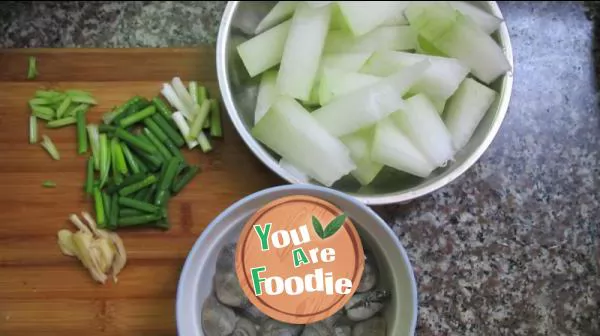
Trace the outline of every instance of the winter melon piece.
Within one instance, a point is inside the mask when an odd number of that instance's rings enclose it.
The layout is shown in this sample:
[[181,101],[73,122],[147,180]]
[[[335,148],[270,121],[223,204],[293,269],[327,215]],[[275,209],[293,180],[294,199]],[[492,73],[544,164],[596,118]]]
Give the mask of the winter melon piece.
[[255,34],[259,34],[291,18],[299,2],[300,1],[278,1],[275,5],[260,22],[257,26],[255,30]]
[[351,174],[364,186],[365,186],[371,183],[382,169],[384,164],[372,161],[371,157],[372,145],[374,137],[375,127],[372,126],[342,137],[341,140],[349,150],[351,156],[357,167]]
[[250,132],[254,137],[288,162],[312,178],[326,186],[330,186],[342,177],[348,174],[356,168],[345,145],[337,138],[328,133],[302,105],[292,98],[280,95],[277,100]]
[[445,123],[452,136],[454,147],[457,151],[461,149],[468,143],[480,122],[488,111],[498,95],[497,92],[470,78],[468,78],[463,81],[454,95],[447,101],[444,117]]
[[435,107],[427,97],[423,94],[418,94],[408,99],[407,98],[405,107],[391,115],[391,117],[402,131],[429,161],[437,167],[443,166],[449,161],[453,159],[454,151],[451,135]]
[[430,175],[435,168],[433,164],[427,160],[425,156],[420,152],[403,132],[396,126],[392,120],[386,118],[377,123],[372,148],[372,159],[376,162],[416,176],[424,178]]
[[292,20],[288,20],[238,45],[237,50],[244,65],[250,76],[253,77],[277,65],[281,62],[284,48]]
[[342,69],[330,68],[325,68],[319,84],[319,102],[321,105],[325,105],[335,98],[342,95],[347,94],[367,86],[374,84],[382,78],[366,74],[355,72],[348,72]]
[[353,93],[340,96],[312,113],[317,121],[331,134],[337,137],[352,133],[362,128],[376,123],[403,106],[404,102],[402,97],[416,81],[422,78],[425,71],[429,68],[430,63],[427,59],[416,64],[406,68],[371,85],[358,90]]
[[489,84],[502,75],[511,70],[511,66],[500,46],[484,31],[470,19],[456,10],[446,2],[435,3],[431,4],[418,2],[420,3],[412,3],[406,8],[405,14],[411,25],[419,34],[444,54],[457,59],[470,68],[471,73],[482,82]]
[[337,1],[338,5],[343,16],[347,24],[354,36],[362,36],[370,32],[381,25],[388,20],[392,20],[402,14],[407,5],[405,1]]
[[297,8],[293,17],[287,38],[285,44],[277,81],[277,86],[280,93],[295,98],[302,100],[309,100],[311,91],[318,72],[322,52],[327,34],[330,18],[330,6],[313,8],[302,2]]
[[423,93],[435,100],[446,100],[455,92],[459,85],[465,78],[469,72],[469,68],[457,59],[393,51],[382,51],[374,53],[361,70],[361,72],[377,76],[386,76],[398,71],[407,66],[412,65],[424,60],[429,60],[432,64],[421,80],[415,83],[410,92]]
[[363,52],[371,52],[379,50],[415,50],[417,46],[417,35],[414,30],[407,26],[384,26],[375,29],[369,33],[359,37],[355,37],[346,31],[340,30],[330,31],[325,42],[324,54]]
[[459,11],[463,14],[468,17],[476,24],[485,32],[489,35],[496,31],[500,26],[502,24],[503,20],[475,6],[464,1],[449,1],[450,5],[454,8]]
[[256,105],[255,109],[254,118],[255,124],[264,116],[272,104],[276,99],[278,95],[276,84],[277,72],[273,69],[262,74],[258,92]]

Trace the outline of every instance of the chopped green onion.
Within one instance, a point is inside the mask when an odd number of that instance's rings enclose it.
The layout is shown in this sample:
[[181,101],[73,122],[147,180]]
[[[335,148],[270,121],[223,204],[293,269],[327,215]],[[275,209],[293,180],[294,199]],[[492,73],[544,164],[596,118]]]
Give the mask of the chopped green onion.
[[35,113],[32,113],[32,115],[40,119],[47,121],[51,121],[52,119],[52,117],[44,114],[37,113],[33,112]]
[[93,192],[95,207],[96,221],[99,228],[103,228],[105,223],[105,219],[104,217],[105,213],[102,196],[99,188],[95,187]]
[[107,227],[111,230],[115,230],[117,227],[118,217],[120,209],[119,208],[119,199],[118,195],[114,195],[111,200],[110,213]]
[[96,105],[97,103],[97,102],[93,97],[83,96],[71,96],[71,99],[73,103],[82,103],[90,105]]
[[210,101],[211,113],[211,121],[210,132],[211,136],[216,137],[222,137],[222,127],[220,110],[218,101],[215,99],[211,99]]
[[141,170],[138,164],[138,162],[133,155],[133,154],[129,148],[125,143],[120,143],[122,151],[124,155],[126,161],[133,174],[137,174],[141,172]]
[[152,200],[151,194],[153,193],[156,188],[156,183],[153,184],[145,188],[139,190],[132,195],[128,196],[129,197],[142,202],[151,203],[151,198]]
[[142,131],[137,136],[138,139],[143,142],[147,145],[152,147],[158,155],[159,154],[161,153],[158,153],[158,149],[154,146],[153,142],[148,138],[142,128]]
[[155,204],[161,206],[162,208],[166,207],[171,196],[170,185],[169,188],[160,194],[157,193],[156,197],[155,195]]
[[162,184],[167,172],[167,170],[169,166],[169,162],[163,164],[158,175],[158,181],[156,185],[156,190],[155,188],[153,196],[149,202],[150,203],[154,203],[155,205],[159,205],[158,202],[161,197],[159,195],[159,189]]
[[56,119],[60,119],[66,111],[69,106],[71,105],[72,101],[71,97],[69,97],[67,96],[60,104],[57,109],[56,112]]
[[168,194],[178,170],[180,163],[179,158],[173,157],[168,163],[161,178],[158,186],[156,195],[155,200],[155,205],[161,206],[164,202]]
[[78,154],[82,154],[88,151],[88,144],[86,132],[86,112],[82,110],[78,112],[76,116],[77,128],[78,151]]
[[132,153],[134,160],[137,165],[139,169],[140,173],[146,173],[150,172],[150,170],[146,164],[137,156],[136,157],[130,149],[131,154]]
[[[139,157],[135,155],[133,156],[135,160],[135,161],[137,164],[141,173],[146,173],[150,171],[150,170],[140,157]],[[132,153],[133,155],[133,152],[130,148],[130,150]]]
[[164,230],[168,230],[170,228],[170,224],[168,218],[168,212],[166,207],[163,207],[162,210],[162,218],[155,222],[154,225],[156,227],[160,228]]
[[50,98],[53,104],[55,104],[57,108],[63,100],[67,97],[67,95],[63,93],[59,93],[59,95],[57,95],[54,97]]
[[177,194],[199,173],[200,169],[198,166],[191,166],[184,169],[184,172],[182,176],[176,180],[174,182],[171,189],[174,194]]
[[145,197],[141,200],[148,203],[150,203],[154,197],[155,193],[157,189],[157,183],[153,184],[148,188],[146,188],[150,190],[143,196]]
[[93,191],[94,185],[94,170],[93,163],[94,161],[92,157],[89,157],[87,161],[86,170],[86,175],[85,192],[91,195]]
[[182,113],[178,111],[178,112],[173,113],[173,119],[177,125],[180,132],[186,139],[187,140],[185,140],[189,149],[191,149],[197,146],[198,142],[195,140],[191,140],[187,139],[187,135],[188,135],[190,130],[186,120],[185,119]]
[[176,147],[170,139],[167,139],[164,143],[165,147],[170,151],[172,155],[180,159],[181,162],[185,162],[185,158],[182,153],[180,149]]
[[112,138],[109,145],[110,147],[110,152],[112,171],[113,180],[112,180],[115,184],[120,185],[123,181],[123,177],[119,169],[117,169],[116,164],[117,159],[116,156],[116,152],[111,149],[115,146],[113,146],[113,141],[111,141],[118,138]]
[[114,110],[115,116],[117,116],[129,109],[132,106],[136,105],[145,100],[143,97],[139,96],[134,96],[122,105],[118,107]]
[[110,215],[111,197],[105,192],[101,192],[102,199],[104,211],[105,225]]
[[[177,131],[177,126],[172,118],[168,120],[162,115],[158,114],[154,114],[151,118],[159,127],[171,140],[177,147],[182,147],[185,143],[184,139]],[[169,123],[170,120],[173,124]]]
[[127,217],[123,217],[119,218],[119,226],[121,227],[138,226],[136,225],[148,224],[160,219],[163,216],[160,214],[147,214],[145,215],[133,216]]
[[204,132],[200,132],[200,133],[197,138],[197,140],[199,144],[201,149],[204,153],[208,152],[212,150],[212,147],[208,138],[205,134]]
[[122,119],[119,124],[123,128],[129,127],[130,126],[146,118],[147,118],[156,112],[156,107],[153,105],[151,105],[138,112],[132,114]]
[[147,176],[147,174],[143,173],[137,173],[139,174],[130,175],[126,177],[121,181],[120,182],[122,183],[115,183],[118,181],[110,181],[107,186],[105,190],[109,193],[112,194],[118,191],[123,188],[136,183],[144,180]]
[[54,119],[55,113],[53,109],[48,107],[40,106],[31,106],[32,112],[32,114],[39,118],[49,121]]
[[111,134],[115,132],[116,128],[113,126],[112,126],[105,124],[100,124],[98,127],[99,132],[102,133],[107,133]]
[[191,118],[191,112],[193,111],[188,111],[187,107],[177,94],[172,86],[168,83],[164,83],[161,91],[162,95],[166,98],[170,105],[172,106],[181,113],[187,118]]
[[212,113],[210,110],[206,118],[205,119],[202,128],[205,129],[210,129],[211,125],[211,117]]
[[158,97],[153,97],[152,102],[157,109],[158,114],[160,114],[169,124],[172,128],[176,128],[175,124],[172,120],[172,112],[169,108],[164,102],[163,100]]
[[38,75],[37,66],[37,62],[36,57],[32,56],[31,55],[28,59],[28,64],[27,79],[33,79]]
[[124,119],[129,116],[143,110],[151,105],[145,98],[140,98],[140,100],[138,100],[129,106],[128,106],[126,110],[121,113],[117,114],[118,115],[112,119],[111,124],[115,125],[119,125],[119,124],[123,118]]
[[[206,88],[207,87],[201,87],[203,88],[199,89],[198,96],[199,101],[203,102],[210,99],[209,98],[208,92]],[[204,129],[210,128],[211,123],[210,120],[210,115],[212,115],[212,110],[210,110],[207,117],[204,121],[204,123],[202,127]]]
[[139,210],[146,212],[155,213],[159,211],[160,207],[144,202],[138,201],[134,199],[126,197],[119,197],[119,204],[122,206]]
[[145,125],[153,134],[159,141],[164,142],[168,141],[169,138],[158,125],[152,118],[145,118],[143,121]]
[[63,115],[63,119],[65,117],[76,117],[76,113],[74,113],[75,110],[78,105],[73,105],[73,104],[69,106]]
[[177,170],[176,176],[175,177],[173,181],[173,184],[176,179],[178,175],[179,176],[181,172],[189,166],[186,161],[180,161],[180,164]]
[[65,92],[67,96],[71,97],[72,101],[72,102],[79,103],[83,103],[91,105],[96,105],[97,101],[93,98],[91,94],[87,92],[79,90],[68,90]]
[[36,143],[38,140],[37,120],[36,116],[31,115],[29,121],[29,143],[32,144]]
[[129,185],[119,190],[119,195],[123,196],[127,196],[136,192],[140,190],[148,187],[153,184],[157,182],[157,179],[155,175],[150,175],[140,181]]
[[92,149],[92,156],[94,160],[94,166],[95,170],[100,170],[100,148],[99,135],[98,128],[96,124],[88,124],[86,127],[90,144]]
[[46,188],[54,188],[56,187],[56,183],[55,182],[50,180],[47,180],[43,182],[42,186]]
[[103,187],[107,180],[109,172],[110,166],[110,158],[111,158],[107,135],[106,133],[101,133],[99,136],[99,140],[100,145],[99,149],[100,155],[100,187]]
[[126,208],[122,208],[124,209],[119,209],[118,215],[120,216],[118,217],[130,217],[134,216],[147,215],[147,212],[144,212],[136,209]]
[[114,169],[119,171],[122,174],[126,175],[129,173],[127,165],[125,159],[123,151],[118,138],[115,138],[111,139],[111,146],[112,144],[111,150],[113,154]]
[[159,219],[158,221],[154,223],[154,226],[160,229],[165,230],[169,230],[170,228],[170,224],[167,218],[165,217],[162,218],[164,219]]
[[186,138],[188,140],[192,140],[196,139],[201,131],[202,127],[210,109],[210,102],[206,99],[202,104],[199,111],[197,115],[195,115]]
[[190,81],[188,87],[189,95],[191,96],[192,100],[195,104],[200,104],[198,101],[197,91],[198,89],[198,83],[195,81]]
[[154,172],[160,169],[163,163],[162,158],[157,156],[158,155],[149,154],[140,150],[136,148],[130,148],[136,154],[138,159],[138,163],[140,166],[144,165],[146,170]]
[[81,113],[86,113],[89,108],[89,105],[85,104],[78,104],[80,105],[74,106],[73,105],[65,112],[65,116],[76,116],[78,113],[83,112]]
[[142,188],[144,189],[138,190],[133,196],[129,196],[132,198],[139,201],[144,201],[145,198],[147,193],[150,191],[150,188]]
[[200,106],[208,97],[208,95],[207,88],[204,86],[199,86],[197,92],[197,102]]
[[172,155],[171,153],[163,144],[148,128],[144,128],[143,131],[146,137],[152,144],[157,150],[160,155],[166,160],[167,160],[171,159]]
[[65,118],[53,120],[48,122],[46,125],[49,128],[58,128],[74,124],[78,121],[73,117],[65,117]]
[[179,77],[174,77],[171,81],[171,85],[181,102],[182,102],[189,113],[190,119],[195,112],[196,103],[195,105],[191,96],[183,83]]
[[52,141],[48,136],[44,135],[42,135],[42,140],[41,145],[50,155],[54,160],[60,160],[60,155],[56,147]]
[[105,124],[110,124],[114,119],[117,115],[118,114],[114,111],[110,111],[106,113],[102,116],[102,119]]
[[125,130],[121,128],[116,128],[115,135],[133,147],[134,147],[149,154],[156,154],[156,149]]

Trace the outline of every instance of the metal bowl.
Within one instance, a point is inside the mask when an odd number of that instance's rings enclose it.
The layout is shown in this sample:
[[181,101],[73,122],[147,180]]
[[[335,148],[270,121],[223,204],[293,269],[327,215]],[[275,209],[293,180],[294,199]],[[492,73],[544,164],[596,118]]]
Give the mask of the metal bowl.
[[[247,73],[236,50],[236,46],[253,36],[253,30],[276,2],[229,1],[223,16],[218,36],[216,59],[219,85],[226,109],[237,131],[251,151],[271,170],[290,183],[299,184],[303,182],[279,166],[278,161],[279,157],[250,135],[250,130],[253,125],[253,116],[257,93],[259,78],[251,79]],[[500,93],[498,98],[482,120],[468,144],[456,154],[455,160],[444,167],[436,170],[426,179],[413,177],[386,167],[368,187],[362,187],[352,178],[345,178],[337,182],[331,188],[350,194],[367,205],[377,205],[406,202],[430,193],[452,182],[464,173],[477,161],[490,145],[497,133],[507,112],[512,90],[513,76],[512,71],[497,79],[490,87]],[[492,35],[503,49],[511,66],[514,64],[509,34],[505,23]],[[473,4],[501,18],[502,14],[495,1],[472,1]]]
[[222,247],[230,243],[236,242],[246,221],[260,208],[270,202],[281,197],[293,195],[307,195],[317,197],[332,203],[338,207],[351,218],[361,238],[363,246],[372,252],[377,262],[380,276],[378,286],[391,290],[392,298],[384,314],[387,324],[388,335],[401,336],[412,336],[415,332],[418,311],[416,282],[411,264],[406,252],[393,232],[381,218],[370,208],[344,193],[323,187],[307,185],[287,185],[264,190],[248,196],[232,205],[211,222],[196,242],[188,256],[181,274],[177,291],[176,315],[178,335],[203,336],[201,317],[202,305],[212,290],[217,257]]

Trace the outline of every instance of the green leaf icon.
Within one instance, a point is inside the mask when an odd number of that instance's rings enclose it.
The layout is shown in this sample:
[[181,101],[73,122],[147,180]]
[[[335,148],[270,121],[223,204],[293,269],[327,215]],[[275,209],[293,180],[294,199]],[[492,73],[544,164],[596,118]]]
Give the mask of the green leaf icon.
[[347,216],[344,214],[341,215],[335,218],[329,223],[325,229],[324,234],[321,238],[325,239],[335,234],[343,225],[345,221]]
[[313,227],[316,233],[319,237],[323,239],[324,231],[322,226],[319,220],[314,216],[312,216],[312,221]]

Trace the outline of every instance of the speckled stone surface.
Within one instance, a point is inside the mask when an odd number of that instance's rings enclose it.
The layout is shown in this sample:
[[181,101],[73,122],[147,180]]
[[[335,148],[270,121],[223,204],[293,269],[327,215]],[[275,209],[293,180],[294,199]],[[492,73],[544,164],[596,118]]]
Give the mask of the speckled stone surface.
[[[600,31],[586,18],[583,5],[576,2],[500,2],[513,42],[515,69],[514,89],[508,116],[495,141],[475,166],[457,181],[433,194],[406,205],[385,207],[376,209],[391,225],[407,249],[415,269],[419,290],[418,335],[600,335],[600,252],[599,248],[600,194],[599,183],[600,115],[592,43],[600,39]],[[215,41],[220,16],[225,2],[135,2],[5,3],[0,6],[0,47],[72,47],[191,46]]]
[[101,1],[37,2],[21,1],[0,3],[0,46],[9,47],[163,47],[192,46],[204,43],[215,43],[218,27],[226,2],[216,1],[173,2],[169,1]]

